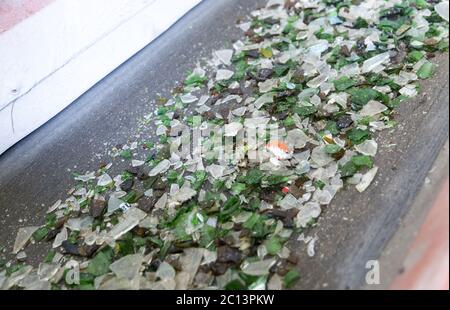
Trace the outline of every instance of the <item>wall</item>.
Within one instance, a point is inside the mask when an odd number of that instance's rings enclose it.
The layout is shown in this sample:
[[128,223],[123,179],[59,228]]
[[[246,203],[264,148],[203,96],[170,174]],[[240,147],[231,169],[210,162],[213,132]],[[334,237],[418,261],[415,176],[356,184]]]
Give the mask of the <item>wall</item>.
[[18,5],[15,9],[25,11],[12,18],[13,10],[4,5],[12,1],[8,0],[0,8],[0,25],[5,29],[0,36],[0,154],[46,122],[66,107],[96,83],[148,44],[166,30],[201,0],[68,0],[45,0],[39,5],[32,1],[35,11],[29,11]]

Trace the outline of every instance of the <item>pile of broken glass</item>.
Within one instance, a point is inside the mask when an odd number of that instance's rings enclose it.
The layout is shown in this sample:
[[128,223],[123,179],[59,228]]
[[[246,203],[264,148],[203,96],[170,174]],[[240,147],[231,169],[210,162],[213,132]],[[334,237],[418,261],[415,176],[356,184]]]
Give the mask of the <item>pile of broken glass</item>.
[[[117,150],[117,155],[129,161],[129,168],[114,177],[109,175],[112,164],[101,167],[98,171],[76,176],[76,184],[65,201],[58,201],[49,209],[44,226],[20,228],[14,246],[15,261],[4,262],[0,274],[0,288],[7,289],[279,289],[293,287],[301,277],[296,258],[287,243],[294,239],[307,243],[308,254],[313,256],[316,238],[306,235],[343,186],[354,185],[359,192],[365,191],[375,179],[379,168],[373,163],[378,149],[376,132],[396,126],[391,116],[402,102],[418,94],[420,80],[431,77],[437,66],[431,61],[435,54],[448,50],[448,2],[419,0],[374,0],[360,1],[270,0],[264,8],[254,11],[246,21],[237,23],[245,34],[231,49],[215,51],[203,68],[199,65],[190,73],[183,84],[174,89],[172,98],[158,101],[159,107],[152,120],[157,126],[157,143],[141,141]],[[185,127],[207,131],[218,126],[224,129],[222,134],[236,145],[242,141],[236,137],[243,131],[277,123],[277,140],[268,135],[263,141],[258,163],[250,162],[246,155],[256,146],[241,145],[242,152],[233,158],[219,158],[224,146],[213,143],[213,135],[201,135],[201,142],[207,151],[184,155],[178,151],[183,138],[179,129]],[[25,264],[27,243],[52,242],[52,249],[37,269]],[[144,160],[137,160],[137,149],[147,154]],[[187,106],[195,107],[194,115],[185,114]]]

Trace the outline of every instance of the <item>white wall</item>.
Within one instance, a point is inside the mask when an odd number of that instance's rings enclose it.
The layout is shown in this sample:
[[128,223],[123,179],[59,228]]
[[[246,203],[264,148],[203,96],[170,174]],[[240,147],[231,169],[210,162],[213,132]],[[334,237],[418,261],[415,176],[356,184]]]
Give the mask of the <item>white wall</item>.
[[15,143],[49,120],[91,87],[166,30],[201,0],[57,0],[39,12],[4,33],[0,34],[0,154]]

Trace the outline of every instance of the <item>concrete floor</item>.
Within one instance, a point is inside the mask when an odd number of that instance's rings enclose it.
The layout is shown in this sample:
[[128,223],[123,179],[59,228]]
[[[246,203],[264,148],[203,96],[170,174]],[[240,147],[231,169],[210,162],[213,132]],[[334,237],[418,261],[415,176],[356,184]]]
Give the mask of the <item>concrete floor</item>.
[[[407,213],[402,219],[397,230],[386,246],[379,260],[383,276],[386,280],[376,289],[385,289],[389,288],[396,289],[449,289],[449,257],[449,191],[448,187],[449,177],[449,142],[447,142],[437,158],[430,171],[425,182]],[[374,286],[366,285],[365,289],[370,289]],[[431,211],[429,205],[433,205]]]
[[[240,36],[240,31],[234,26],[237,18],[264,4],[266,0],[206,0],[186,16],[162,36],[99,83],[51,121],[0,157],[0,231],[1,245],[10,253],[18,227],[43,224],[45,212],[56,200],[65,198],[67,192],[73,184],[71,171],[82,172],[96,170],[102,162],[111,162],[107,152],[113,146],[133,141],[136,135],[151,136],[152,128],[140,129],[135,119],[151,111],[150,100],[156,98],[158,94],[168,96],[176,81],[182,80],[189,69],[203,57],[209,57],[212,51],[228,46]],[[429,172],[448,137],[449,92],[448,87],[448,54],[436,58],[440,66],[436,76],[432,80],[423,82],[423,94],[401,106],[397,114],[398,128],[394,131],[386,131],[380,134],[380,152],[375,162],[381,169],[375,183],[366,193],[360,194],[353,189],[342,191],[324,213],[317,227],[310,233],[317,236],[316,257],[308,258],[304,244],[292,241],[291,245],[299,257],[299,268],[302,278],[297,287],[301,289],[340,289],[364,287],[367,261],[382,257],[406,216],[413,216],[417,210],[412,208]],[[46,246],[36,245],[26,250],[31,262],[37,263],[47,252]],[[406,250],[402,250],[392,261],[393,270],[399,270]],[[433,203],[426,199],[419,211],[426,213]],[[380,286],[388,286],[392,278],[382,277]],[[121,169],[121,162],[116,163],[117,172]],[[442,187],[436,184],[436,192]]]

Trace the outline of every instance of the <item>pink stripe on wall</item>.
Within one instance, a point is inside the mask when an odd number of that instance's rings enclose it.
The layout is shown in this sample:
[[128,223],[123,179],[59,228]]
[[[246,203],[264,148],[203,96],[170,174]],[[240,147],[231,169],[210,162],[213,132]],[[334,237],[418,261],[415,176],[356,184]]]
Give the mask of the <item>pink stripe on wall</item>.
[[4,32],[10,29],[22,21],[40,10],[46,6],[54,0],[0,0],[0,33]]
[[420,290],[424,289],[439,290],[449,290],[449,181],[447,180],[435,201],[434,205],[420,231],[408,255],[404,264],[405,272],[394,281],[391,289],[407,289]]

